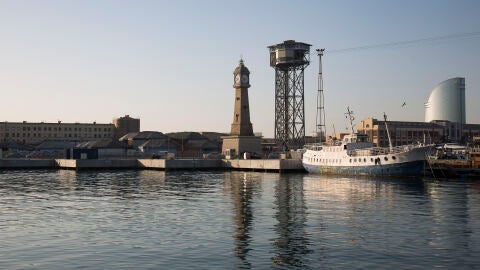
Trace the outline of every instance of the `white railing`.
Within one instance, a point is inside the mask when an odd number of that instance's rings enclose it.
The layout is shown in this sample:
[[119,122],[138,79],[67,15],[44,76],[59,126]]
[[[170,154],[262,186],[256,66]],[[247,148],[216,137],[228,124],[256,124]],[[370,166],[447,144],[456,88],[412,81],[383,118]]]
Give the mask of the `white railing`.
[[349,152],[351,157],[352,156],[373,156],[377,155],[396,154],[406,152],[416,147],[415,145],[403,145],[405,146],[400,146],[392,147],[391,149],[387,147],[375,147],[359,149],[352,150]]
[[339,146],[343,144],[342,143],[341,141],[331,141],[327,142],[321,143],[316,143],[306,144],[304,145],[304,149],[317,151],[322,150],[323,147],[335,146]]

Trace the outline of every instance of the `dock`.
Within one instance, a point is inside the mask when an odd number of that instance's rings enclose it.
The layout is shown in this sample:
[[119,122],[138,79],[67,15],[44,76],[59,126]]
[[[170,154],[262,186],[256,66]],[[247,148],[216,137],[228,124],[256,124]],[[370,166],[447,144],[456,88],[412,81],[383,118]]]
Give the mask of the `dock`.
[[222,159],[208,160],[210,159],[173,159],[169,160],[163,159],[0,159],[0,170],[9,169],[58,169],[81,170],[109,170],[124,169],[147,170],[162,170],[166,171],[177,170],[235,170],[258,171],[266,171],[282,173],[283,172],[304,172],[301,160],[297,159]]

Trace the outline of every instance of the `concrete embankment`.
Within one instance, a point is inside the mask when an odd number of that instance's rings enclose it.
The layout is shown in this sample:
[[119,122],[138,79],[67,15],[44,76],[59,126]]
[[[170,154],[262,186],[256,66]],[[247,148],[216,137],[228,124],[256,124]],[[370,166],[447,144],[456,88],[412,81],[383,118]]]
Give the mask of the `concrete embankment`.
[[190,159],[176,159],[172,160],[158,159],[92,159],[88,160],[60,159],[0,159],[0,169],[69,169],[76,170],[115,169],[134,169],[167,170],[239,170],[284,172],[291,171],[304,171],[301,160],[278,159],[258,160],[212,160]]
[[223,160],[223,165],[225,168],[239,170],[267,171],[276,171],[280,172],[293,171],[304,171],[304,169],[301,160],[287,159],[236,159],[234,160]]
[[52,169],[56,167],[56,163],[55,160],[51,159],[0,159],[0,169]]

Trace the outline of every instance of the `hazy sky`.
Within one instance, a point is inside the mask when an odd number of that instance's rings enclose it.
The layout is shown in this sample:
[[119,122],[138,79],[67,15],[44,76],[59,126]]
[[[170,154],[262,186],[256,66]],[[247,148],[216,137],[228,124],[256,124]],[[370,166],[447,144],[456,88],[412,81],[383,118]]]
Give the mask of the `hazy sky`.
[[[305,106],[307,134],[315,130],[315,117],[318,64],[315,48],[327,48],[323,61],[327,133],[332,132],[333,122],[337,132],[346,130],[344,113],[348,105],[355,112],[357,121],[369,117],[381,118],[385,111],[391,120],[424,121],[424,109],[430,90],[443,80],[459,76],[466,77],[467,123],[480,123],[480,34],[476,36],[365,50],[333,52],[338,49],[475,32],[480,32],[480,1],[271,1],[100,1],[10,1],[0,0],[0,121],[17,121],[110,122],[113,118],[127,114],[141,118],[141,130],[176,131],[212,131],[229,132],[233,116],[234,93],[232,73],[242,55],[251,73],[250,108],[254,131],[272,138],[274,127],[274,71],[269,65],[268,46],[290,39],[312,44],[311,63],[305,72]],[[400,107],[405,100],[408,106]]]

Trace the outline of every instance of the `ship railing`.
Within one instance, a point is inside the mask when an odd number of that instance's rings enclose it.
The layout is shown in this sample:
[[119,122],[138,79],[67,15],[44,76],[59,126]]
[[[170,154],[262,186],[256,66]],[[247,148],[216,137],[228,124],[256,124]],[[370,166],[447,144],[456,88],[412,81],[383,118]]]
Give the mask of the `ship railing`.
[[470,153],[480,153],[480,147],[473,147],[470,149]]
[[391,149],[387,147],[375,147],[359,149],[354,149],[350,151],[350,155],[353,156],[373,156],[377,155],[396,154],[406,152],[416,147],[415,145],[402,145],[404,146],[400,146],[392,147]]
[[343,143],[340,141],[332,141],[334,142],[320,143],[314,143],[306,144],[304,145],[304,149],[311,150],[316,150],[318,151],[322,149],[323,147],[328,146],[339,146]]

